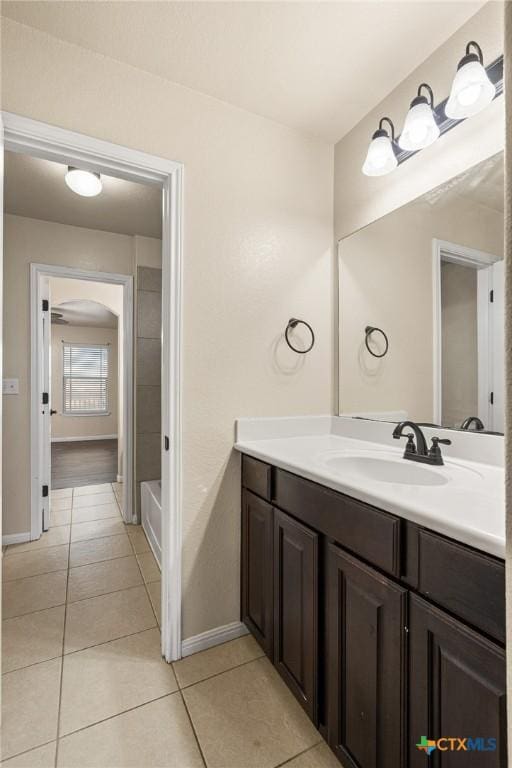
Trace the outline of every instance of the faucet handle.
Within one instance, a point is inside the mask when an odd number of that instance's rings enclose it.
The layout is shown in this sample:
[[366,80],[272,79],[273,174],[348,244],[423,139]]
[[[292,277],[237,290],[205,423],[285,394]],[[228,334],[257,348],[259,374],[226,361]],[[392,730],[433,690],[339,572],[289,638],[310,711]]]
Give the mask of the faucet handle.
[[453,442],[449,439],[445,438],[444,439],[437,437],[432,437],[432,449],[433,449],[437,448],[439,444],[447,445],[451,445],[452,443]]
[[416,446],[414,442],[414,435],[411,431],[411,433],[401,434],[395,434],[392,436],[396,439],[403,437],[407,438],[407,443],[405,449],[405,453],[416,453]]

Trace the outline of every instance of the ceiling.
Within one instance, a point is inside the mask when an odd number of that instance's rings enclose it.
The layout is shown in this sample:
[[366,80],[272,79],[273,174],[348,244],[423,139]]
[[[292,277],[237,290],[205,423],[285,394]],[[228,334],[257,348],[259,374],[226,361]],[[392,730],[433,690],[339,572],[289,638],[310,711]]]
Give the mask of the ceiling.
[[340,2],[192,2],[84,2],[52,0],[3,0],[2,14],[52,35],[155,74],[179,84],[333,142],[339,140],[412,71],[485,4],[482,0],[449,1],[423,0]]
[[61,324],[85,327],[117,328],[117,316],[100,303],[92,300],[71,300],[51,307],[52,313],[52,324],[55,324],[54,319],[54,313],[59,313]]
[[48,221],[123,234],[161,238],[161,192],[159,188],[102,175],[103,190],[98,196],[89,198],[79,196],[68,188],[63,180],[68,166],[22,154],[5,152],[5,172],[4,205],[7,213]]

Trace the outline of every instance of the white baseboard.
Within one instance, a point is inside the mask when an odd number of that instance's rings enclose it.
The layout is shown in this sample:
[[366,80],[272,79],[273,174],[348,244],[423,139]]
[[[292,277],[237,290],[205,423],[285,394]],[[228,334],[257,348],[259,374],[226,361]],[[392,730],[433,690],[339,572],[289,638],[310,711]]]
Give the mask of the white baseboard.
[[31,532],[26,532],[25,533],[9,534],[4,534],[2,537],[2,546],[6,546],[16,544],[28,542],[31,540]]
[[182,656],[184,657],[237,638],[249,633],[243,622],[236,621],[213,629],[186,639],[182,643]]
[[118,474],[116,479],[117,483],[122,484],[123,482],[123,476]]
[[112,434],[110,435],[84,436],[68,437],[52,437],[51,440],[52,443],[68,442],[85,441],[90,441],[109,440],[118,439],[118,434]]

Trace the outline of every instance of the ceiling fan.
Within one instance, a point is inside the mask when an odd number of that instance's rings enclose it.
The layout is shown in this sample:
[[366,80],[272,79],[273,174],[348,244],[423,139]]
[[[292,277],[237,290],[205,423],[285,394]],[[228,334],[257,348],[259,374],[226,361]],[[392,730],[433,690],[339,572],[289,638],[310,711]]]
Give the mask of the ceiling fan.
[[54,324],[69,324],[69,321],[65,320],[62,312],[60,312],[53,308],[51,308],[51,323]]

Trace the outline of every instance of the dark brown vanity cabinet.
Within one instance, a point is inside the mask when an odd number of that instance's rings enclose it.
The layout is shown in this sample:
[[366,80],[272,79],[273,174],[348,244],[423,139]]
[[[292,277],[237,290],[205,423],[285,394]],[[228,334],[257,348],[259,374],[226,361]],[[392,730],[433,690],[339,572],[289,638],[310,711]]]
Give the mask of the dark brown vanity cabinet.
[[318,653],[318,583],[319,575],[318,552],[318,534],[277,509],[274,512],[274,664],[312,720],[317,725]]
[[[345,768],[424,768],[450,768],[461,765],[479,768],[506,768],[505,638],[505,590],[503,561],[337,492],[244,455],[242,473],[242,618]],[[429,757],[416,747],[420,739],[472,739],[473,751],[435,749]]]
[[328,698],[328,742],[335,753],[345,765],[351,768],[399,768],[402,764],[404,725],[404,691],[403,674],[405,656],[407,590],[403,588],[333,544],[328,545],[328,671],[329,675]]
[[274,625],[273,606],[273,511],[272,506],[249,491],[244,489],[242,501],[242,595],[241,603],[243,621],[269,657],[273,659],[273,629]]
[[[436,749],[430,757],[430,765],[436,768],[449,768],[460,765],[482,768],[507,768],[506,739],[505,650],[416,595],[410,596],[409,709],[409,768],[425,768],[425,753],[418,750],[416,744],[423,735],[430,739],[470,737],[480,748],[473,751]],[[443,749],[450,745],[443,743]]]

